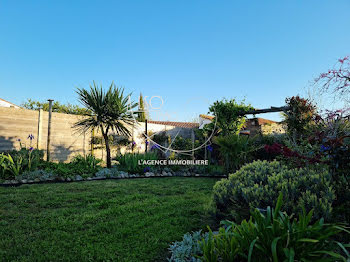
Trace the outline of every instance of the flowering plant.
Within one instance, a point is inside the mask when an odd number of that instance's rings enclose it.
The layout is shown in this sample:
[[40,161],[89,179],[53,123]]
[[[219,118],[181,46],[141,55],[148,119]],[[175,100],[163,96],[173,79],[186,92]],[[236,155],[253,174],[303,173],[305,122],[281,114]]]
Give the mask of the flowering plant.
[[322,159],[322,155],[318,152],[309,152],[309,156],[303,155],[298,152],[298,151],[290,149],[289,147],[276,143],[272,144],[274,145],[265,145],[264,149],[265,149],[266,153],[270,154],[275,157],[273,158],[278,158],[287,159],[289,164],[299,168],[303,167],[309,164],[322,163],[326,163],[326,161]]

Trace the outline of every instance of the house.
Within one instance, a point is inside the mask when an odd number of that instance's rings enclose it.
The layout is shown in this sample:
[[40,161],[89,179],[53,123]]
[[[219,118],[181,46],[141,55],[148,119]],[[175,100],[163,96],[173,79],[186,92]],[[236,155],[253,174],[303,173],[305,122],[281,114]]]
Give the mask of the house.
[[160,121],[148,120],[148,124],[156,124],[160,125],[176,127],[183,128],[190,128],[190,129],[194,128],[198,128],[199,126],[199,124],[198,123],[186,122],[182,122],[164,121]]
[[10,102],[0,98],[0,107],[9,107],[18,108],[22,108]]
[[[252,119],[247,119],[245,125],[241,131],[240,134],[249,135],[253,136],[257,134],[269,134],[276,133],[280,134],[281,133],[285,133],[285,131],[281,123],[272,120],[261,118],[250,118]],[[214,116],[205,115],[201,114],[199,117],[199,129],[201,129],[207,124],[211,123],[214,118]]]
[[214,116],[204,115],[205,114],[200,114],[199,117],[199,129],[203,129],[203,127],[207,124],[211,123],[211,122],[214,118]]
[[253,136],[257,134],[280,134],[285,133],[285,131],[282,124],[279,122],[267,119],[261,118],[250,118],[252,119],[247,119],[247,120],[243,129],[240,133],[247,132],[245,133]]
[[175,138],[173,137],[179,136],[185,138],[191,138],[193,134],[193,129],[198,129],[199,125],[198,123],[188,122],[184,122],[164,121],[160,121],[148,120],[148,130],[157,132],[161,131],[165,131],[170,137]]

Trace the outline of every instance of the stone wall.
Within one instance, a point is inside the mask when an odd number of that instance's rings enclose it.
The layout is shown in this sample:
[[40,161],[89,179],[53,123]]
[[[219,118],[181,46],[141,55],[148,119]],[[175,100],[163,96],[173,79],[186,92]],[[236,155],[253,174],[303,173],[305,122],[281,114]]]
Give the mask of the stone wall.
[[274,123],[270,124],[266,124],[261,126],[261,130],[262,134],[266,135],[271,134],[281,134],[285,133],[285,130],[282,124],[280,123]]

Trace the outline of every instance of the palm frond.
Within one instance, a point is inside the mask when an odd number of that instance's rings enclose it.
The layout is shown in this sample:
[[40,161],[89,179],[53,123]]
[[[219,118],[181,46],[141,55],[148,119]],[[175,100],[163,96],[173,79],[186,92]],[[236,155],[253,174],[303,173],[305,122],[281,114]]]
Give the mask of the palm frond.
[[112,82],[107,91],[105,91],[94,82],[90,85],[90,89],[78,88],[76,92],[78,94],[78,98],[81,104],[87,108],[91,113],[84,115],[88,118],[79,121],[75,123],[74,128],[81,131],[85,132],[92,128],[98,128],[102,127],[106,130],[113,130],[118,135],[130,136],[131,132],[130,131],[132,126],[135,121],[133,109],[137,107],[139,103],[132,102],[130,98],[132,94],[124,95],[124,88],[119,88]]

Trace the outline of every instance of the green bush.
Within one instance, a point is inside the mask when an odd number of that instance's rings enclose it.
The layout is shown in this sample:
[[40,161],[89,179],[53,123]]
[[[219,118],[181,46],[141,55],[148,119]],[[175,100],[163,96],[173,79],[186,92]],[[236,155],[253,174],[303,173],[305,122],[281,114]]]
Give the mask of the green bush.
[[49,172],[47,172],[44,170],[36,170],[34,171],[26,171],[24,172],[20,175],[16,177],[16,179],[25,180],[23,179],[30,180],[39,179],[42,181],[53,180],[57,179],[57,175]]
[[23,159],[19,157],[20,158],[13,158],[10,154],[6,155],[5,154],[1,154],[0,157],[0,161],[1,179],[13,179],[17,176],[23,171],[23,167],[22,162],[23,164]]
[[[185,138],[178,136],[177,136],[172,143],[171,146],[172,149],[181,151],[184,150],[191,150],[196,147],[193,147],[193,143],[191,138]],[[192,159],[192,154],[191,152],[181,153],[174,153],[174,151],[171,157],[171,158],[176,159]]]
[[196,251],[196,254],[202,253],[201,261],[211,262],[222,261],[255,261],[259,262],[282,261],[349,261],[350,257],[347,249],[350,245],[343,244],[334,240],[334,237],[343,232],[349,233],[344,226],[336,224],[328,224],[322,219],[312,223],[313,210],[308,213],[303,210],[298,219],[294,218],[281,211],[282,201],[282,194],[280,194],[275,209],[268,207],[264,213],[256,209],[252,213],[248,221],[244,220],[238,225],[232,222],[224,222],[225,226],[220,228],[218,233],[214,234],[210,231],[208,236],[202,240],[201,251]]
[[209,233],[204,233],[200,230],[195,232],[190,233],[186,233],[183,238],[182,241],[177,241],[171,244],[169,248],[169,250],[171,254],[170,259],[169,257],[168,262],[202,262],[202,260],[198,257],[202,255],[202,252],[200,244],[202,240],[202,239],[207,240],[208,234]]
[[223,179],[215,184],[214,189],[214,203],[217,209],[219,215],[239,220],[248,216],[250,208],[259,208],[263,209],[268,206],[272,206],[279,193],[283,193],[285,202],[284,211],[298,213],[305,207],[307,211],[314,209],[316,218],[322,217],[329,219],[331,215],[332,207],[332,203],[335,198],[335,194],[331,184],[331,176],[327,170],[320,168],[316,170],[304,168],[296,169],[291,169],[277,161],[270,162],[264,161],[256,161],[246,165],[233,174],[229,175],[229,179]]
[[156,143],[164,146],[169,140],[169,135],[167,135],[166,131],[161,131],[163,132],[159,132],[153,135],[154,134],[150,134],[150,135],[152,139],[152,141],[154,141]]
[[250,138],[245,136],[235,135],[228,135],[230,136],[216,137],[213,142],[218,145],[220,154],[225,164],[226,170],[228,172],[232,172],[240,168],[244,164],[252,160],[253,153],[255,150],[254,143],[253,145],[254,140]]
[[32,171],[36,169],[42,159],[44,154],[42,150],[32,149],[34,148],[27,149],[23,147],[19,150],[14,150],[10,151],[5,154],[4,153],[0,154],[0,179],[13,179],[17,176],[26,171]]
[[90,169],[95,169],[99,167],[99,164],[103,161],[100,159],[98,159],[91,155],[81,156],[83,155],[78,155],[74,157],[71,163],[76,165],[83,166],[84,166]]
[[103,161],[95,158],[94,156],[89,155],[87,156],[76,156],[70,163],[66,163],[42,162],[39,167],[39,169],[42,169],[49,173],[55,174],[57,176],[66,178],[69,177],[73,177],[77,175],[86,176],[90,176],[94,174],[101,169],[99,163]]
[[195,173],[208,175],[215,176],[220,176],[225,174],[225,171],[223,166],[221,166],[212,164],[210,165],[203,165],[193,166],[191,169],[192,172]]
[[157,160],[158,158],[157,153],[155,152],[149,152],[147,153],[128,153],[121,155],[120,155],[115,158],[119,163],[119,169],[120,169],[129,173],[137,173],[142,174],[147,171],[150,171],[150,168],[146,165],[139,165],[139,160]]
[[9,156],[10,154],[14,160],[17,161],[17,159],[22,159],[22,169],[28,171],[35,170],[36,168],[43,159],[44,155],[44,151],[43,150],[33,149],[32,147],[28,149],[23,147],[19,150],[13,150],[8,152]]
[[272,146],[270,145],[276,144],[285,145],[287,139],[287,135],[285,134],[259,134],[254,137],[254,141],[253,142],[255,150],[253,153],[253,158],[256,160],[270,160],[270,161],[274,160],[276,156],[267,153],[265,147],[267,145]]
[[254,144],[257,146],[271,145],[272,145],[275,143],[284,144],[286,139],[287,139],[287,135],[283,133],[281,134],[259,134],[254,137]]

